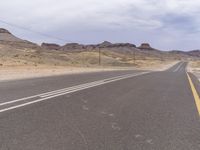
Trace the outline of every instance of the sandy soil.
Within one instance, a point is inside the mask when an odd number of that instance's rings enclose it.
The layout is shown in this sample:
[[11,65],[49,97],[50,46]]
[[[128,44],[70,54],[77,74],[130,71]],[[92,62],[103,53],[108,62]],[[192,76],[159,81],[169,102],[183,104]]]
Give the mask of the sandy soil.
[[192,72],[199,80],[200,82],[200,61],[194,61],[190,62],[187,68],[188,72]]
[[147,60],[149,61],[140,60],[139,62],[139,60],[136,62],[138,67],[137,67],[138,69],[147,70],[158,71],[162,71],[167,69],[176,64],[178,61],[165,61]]
[[17,67],[1,67],[0,70],[0,81],[9,80],[21,79],[30,78],[40,77],[49,76],[61,75],[68,74],[74,74],[92,72],[106,71],[117,70],[121,70],[134,69],[132,68],[90,68],[72,67],[54,67],[44,66],[40,67],[28,66],[19,67],[19,66]]
[[90,72],[108,71],[117,70],[123,70],[140,69],[144,69],[142,70],[148,69],[146,70],[160,71],[164,70],[170,67],[176,63],[176,62],[167,62],[158,64],[151,65],[153,64],[149,63],[147,64],[149,65],[144,65],[147,67],[139,67],[141,66],[133,67],[87,67],[71,67],[47,66],[18,66],[0,67],[0,81],[10,80],[21,79],[37,77],[50,76],[60,75],[69,74],[85,73]]

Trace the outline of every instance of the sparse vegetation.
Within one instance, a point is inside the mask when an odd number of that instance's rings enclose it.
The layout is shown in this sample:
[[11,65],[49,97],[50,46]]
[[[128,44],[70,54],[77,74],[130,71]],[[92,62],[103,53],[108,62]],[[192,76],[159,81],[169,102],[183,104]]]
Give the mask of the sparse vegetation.
[[200,73],[200,60],[192,60],[194,61],[190,61],[189,65],[188,69],[189,67],[189,71],[194,72]]
[[[76,43],[70,43],[63,46],[52,44],[47,43],[40,46],[36,44],[17,38],[9,32],[4,30],[4,34],[2,34],[0,44],[0,60],[1,72],[6,70],[7,68],[13,70],[13,72],[18,69],[20,73],[24,71],[27,72],[26,68],[28,68],[28,71],[33,70],[38,70],[35,72],[40,72],[42,73],[45,68],[49,70],[55,70],[52,72],[58,72],[60,73],[67,68],[77,68],[88,69],[86,70],[97,68],[95,69],[114,68],[120,68],[132,67],[142,69],[153,69],[160,70],[174,63],[178,59],[184,59],[188,57],[186,53],[166,52],[160,51],[150,47],[150,45],[141,46],[137,48],[134,44],[126,43],[121,43],[113,44],[109,42],[104,42],[100,44],[94,45],[83,45]],[[195,53],[199,53],[196,50]],[[25,70],[21,69],[25,67]],[[8,39],[11,40],[13,41],[8,41]]]
[[194,60],[190,62],[188,67],[188,71],[192,72],[196,75],[197,79],[198,77],[200,81],[200,59],[198,60]]

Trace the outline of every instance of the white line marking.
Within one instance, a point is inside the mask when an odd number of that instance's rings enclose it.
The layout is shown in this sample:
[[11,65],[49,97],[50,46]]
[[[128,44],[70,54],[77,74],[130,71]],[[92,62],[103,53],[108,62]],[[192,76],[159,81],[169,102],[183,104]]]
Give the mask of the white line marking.
[[40,97],[46,97],[57,94],[69,91],[73,91],[75,89],[81,89],[85,87],[90,87],[92,85],[97,85],[101,83],[102,82],[97,82],[95,83],[91,83],[77,86],[68,88],[66,89],[61,90],[52,92],[53,93],[45,94],[41,94]]
[[27,97],[19,99],[6,102],[2,103],[0,103],[0,107],[1,106],[14,103],[16,102],[25,101],[25,100],[38,97],[38,95],[34,95],[34,96]]
[[180,69],[183,64],[183,62],[181,62],[179,66],[173,71],[176,72]]
[[[125,75],[119,76],[110,78],[104,79],[97,81],[92,82],[83,84],[70,87],[57,90],[44,93],[39,94],[32,96],[27,97],[19,99],[6,102],[2,103],[0,103],[0,107],[1,106],[14,103],[27,100],[30,99],[39,97],[43,97],[50,96],[54,94],[60,93],[64,91],[68,91],[76,89],[80,87],[86,87],[88,85],[93,85],[93,84],[95,85],[97,83],[104,82],[106,80],[111,80],[116,78],[120,78],[132,75],[134,74],[127,74]],[[147,73],[145,72],[144,72],[142,73]]]
[[[22,107],[39,102],[43,101],[60,96],[70,93],[72,93],[78,91],[79,91],[93,87],[94,87],[105,84],[121,80],[129,78],[146,74],[151,73],[149,72],[141,72],[143,73],[131,74],[125,75],[123,76],[119,76],[119,78],[114,77],[112,81],[112,78],[102,80],[85,84],[77,86],[75,86],[79,88],[69,87],[71,88],[67,88],[71,90],[67,90],[65,87],[66,91],[58,92],[59,93],[54,93],[54,95],[51,95],[47,97],[42,97],[39,96],[42,95],[44,96],[45,93],[23,98],[11,101],[3,103],[0,104],[0,106],[7,105],[7,104],[11,104],[22,101],[31,100],[29,99],[34,98],[41,97],[38,99],[28,102],[25,102],[22,104],[17,105],[6,108],[0,110],[0,113],[3,112],[14,109]],[[56,91],[51,91],[53,92],[48,92],[46,93],[51,93]],[[86,85],[85,87],[82,85]],[[60,90],[55,90],[58,91]],[[63,90],[62,88],[61,90]],[[105,82],[102,82],[103,81]]]
[[185,72],[189,71],[188,70],[188,61],[185,67]]
[[185,68],[182,67],[181,66],[178,70],[179,71],[181,71]]
[[181,66],[182,66],[184,62],[181,62],[177,68],[172,72],[174,72],[178,71]]
[[[76,89],[82,89],[82,88],[100,85],[105,83],[109,83],[111,80],[111,82],[116,81],[120,79],[120,80],[123,79],[128,78],[133,76],[133,74],[127,74],[129,75],[120,76],[106,79],[102,80],[89,83],[85,84],[72,87],[60,90],[54,91],[50,93],[46,94],[41,94],[40,97],[45,97],[50,96],[52,95],[61,93],[70,91]],[[138,74],[134,74],[134,76],[136,75]]]

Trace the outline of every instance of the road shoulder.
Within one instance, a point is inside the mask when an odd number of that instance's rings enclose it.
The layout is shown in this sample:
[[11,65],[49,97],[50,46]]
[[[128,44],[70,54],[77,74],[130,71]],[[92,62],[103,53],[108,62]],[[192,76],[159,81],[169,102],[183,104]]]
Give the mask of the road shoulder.
[[0,82],[2,81],[6,81],[24,79],[28,79],[42,77],[47,77],[64,75],[79,74],[89,73],[96,72],[101,72],[116,71],[135,70],[145,70],[158,71],[162,71],[167,69],[174,65],[177,62],[172,62],[170,63],[162,64],[161,66],[157,67],[148,68],[126,67],[108,67],[104,66],[96,67],[72,67],[66,66],[68,67],[61,66],[63,67],[56,66],[58,67],[53,66],[49,66],[37,67],[32,66],[24,67],[25,66],[17,67],[0,67],[0,73],[1,71],[0,78]]

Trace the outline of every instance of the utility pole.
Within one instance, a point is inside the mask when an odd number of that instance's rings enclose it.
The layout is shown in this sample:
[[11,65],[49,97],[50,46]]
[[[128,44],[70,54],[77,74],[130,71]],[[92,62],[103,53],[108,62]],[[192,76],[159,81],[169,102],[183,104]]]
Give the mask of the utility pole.
[[99,67],[101,64],[101,51],[99,46]]
[[134,65],[136,62],[135,50],[133,50],[132,54]]
[[82,65],[85,66],[84,54],[84,50],[82,50]]

